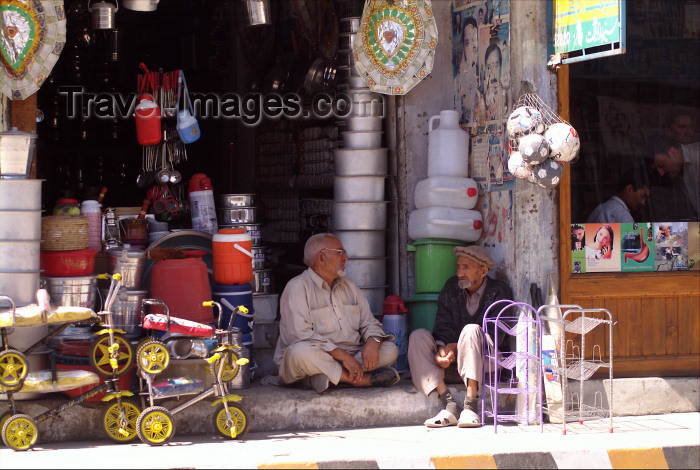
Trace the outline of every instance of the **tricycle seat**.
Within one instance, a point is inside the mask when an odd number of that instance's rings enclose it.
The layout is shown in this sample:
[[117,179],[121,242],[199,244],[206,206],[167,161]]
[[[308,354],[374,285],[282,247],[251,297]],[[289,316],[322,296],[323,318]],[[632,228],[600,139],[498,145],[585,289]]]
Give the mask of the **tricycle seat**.
[[143,328],[164,331],[192,336],[203,337],[208,338],[212,336],[215,330],[213,326],[177,317],[168,316],[164,314],[149,314],[144,317],[143,324]]
[[46,311],[35,303],[30,305],[16,308],[14,314],[14,326],[13,323],[13,314],[12,310],[7,310],[0,313],[0,328],[21,327],[37,326],[47,324],[70,323],[84,321],[93,318],[97,318],[97,314],[91,309],[82,307],[66,306],[52,307]]

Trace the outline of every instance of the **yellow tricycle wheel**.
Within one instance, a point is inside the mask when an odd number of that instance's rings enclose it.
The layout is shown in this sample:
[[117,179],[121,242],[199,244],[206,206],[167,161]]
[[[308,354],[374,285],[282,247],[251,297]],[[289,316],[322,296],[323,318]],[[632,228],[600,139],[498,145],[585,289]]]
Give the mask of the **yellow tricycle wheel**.
[[143,343],[138,349],[136,355],[136,359],[138,368],[145,373],[151,375],[155,375],[161,373],[168,367],[170,359],[170,355],[164,343],[157,340],[151,340]]
[[223,382],[227,382],[235,378],[239,371],[240,367],[237,363],[239,358],[234,352],[229,351],[224,353],[224,356],[220,365],[223,369],[221,377]]
[[158,406],[154,406],[145,409],[138,417],[136,426],[137,434],[141,441],[153,446],[157,446],[165,444],[174,436],[175,430],[171,413],[166,408]]
[[7,419],[2,428],[2,438],[4,443],[9,447],[15,450],[22,451],[28,450],[36,444],[38,437],[38,432],[36,423],[33,418],[25,414],[18,414]]
[[[247,418],[244,412],[241,408],[229,404],[228,407],[231,418],[229,421],[224,404],[220,404],[217,408],[217,411],[214,416],[214,426],[218,433],[224,437],[230,439],[240,439],[247,434],[249,425]],[[232,429],[236,430],[232,433]]]
[[[9,411],[4,411],[0,416],[0,434],[5,423],[9,418],[13,416],[11,412]],[[0,440],[2,441],[3,445],[6,445],[4,441],[4,437]],[[22,415],[22,412],[17,413]]]
[[27,361],[25,355],[17,350],[13,349],[8,349],[0,352],[0,384],[10,390],[18,390],[21,386],[28,373]]
[[102,421],[107,437],[113,441],[119,443],[124,443],[129,442],[137,437],[136,427],[136,423],[140,413],[140,408],[133,400],[121,399],[121,409],[117,400],[110,402],[103,412]]
[[114,372],[114,377],[120,377],[129,371],[130,367],[133,363],[134,357],[131,345],[128,339],[123,334],[114,333],[114,343],[117,347],[115,354],[117,362],[115,369],[110,360],[110,335],[106,333],[99,336],[95,339],[91,345],[88,358],[91,366],[95,372],[103,377],[112,377]]

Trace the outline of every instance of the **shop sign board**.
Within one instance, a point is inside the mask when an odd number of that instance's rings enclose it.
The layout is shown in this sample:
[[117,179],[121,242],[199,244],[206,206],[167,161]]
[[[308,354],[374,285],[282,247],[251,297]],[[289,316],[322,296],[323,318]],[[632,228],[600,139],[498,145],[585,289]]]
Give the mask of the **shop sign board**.
[[552,24],[553,52],[562,56],[562,63],[569,63],[625,53],[625,0],[552,0]]

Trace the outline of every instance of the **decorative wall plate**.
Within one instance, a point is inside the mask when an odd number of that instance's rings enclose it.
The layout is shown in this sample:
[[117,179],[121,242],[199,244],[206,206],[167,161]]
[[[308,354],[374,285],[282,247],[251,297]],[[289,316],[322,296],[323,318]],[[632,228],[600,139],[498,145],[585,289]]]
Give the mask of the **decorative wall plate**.
[[12,99],[23,100],[37,91],[49,75],[64,48],[66,40],[66,21],[63,0],[3,0],[0,6],[0,62],[2,70],[0,72],[0,91]]
[[356,69],[373,91],[384,94],[404,95],[431,72],[438,39],[438,32],[430,0],[367,0],[365,5],[357,37],[354,43],[353,57]]

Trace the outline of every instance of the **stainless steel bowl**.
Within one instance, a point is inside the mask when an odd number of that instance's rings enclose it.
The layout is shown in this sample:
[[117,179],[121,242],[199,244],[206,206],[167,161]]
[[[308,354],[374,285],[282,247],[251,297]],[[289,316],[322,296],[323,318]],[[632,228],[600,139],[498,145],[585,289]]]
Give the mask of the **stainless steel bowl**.
[[344,120],[345,124],[345,131],[382,131],[383,118],[375,116],[353,116]]
[[382,137],[383,131],[345,131],[342,132],[344,148],[353,149],[374,149],[382,147]]
[[365,258],[382,257],[386,256],[386,230],[334,230],[333,232],[341,242],[349,257],[354,258]]
[[252,251],[253,255],[252,263],[253,267],[253,270],[260,270],[264,269],[265,265],[265,253],[263,247],[253,247],[251,251]]
[[354,49],[354,45],[356,36],[356,33],[341,33],[339,41],[339,49]]
[[268,294],[272,293],[272,285],[271,270],[267,269],[261,270],[253,270],[254,275],[252,283],[253,287],[253,295],[260,294]]
[[351,230],[355,229],[372,230],[377,230],[386,229],[387,225],[387,202],[333,202],[332,225],[332,230]]
[[385,196],[385,176],[380,175],[378,176],[334,176],[334,200],[341,202],[356,202],[383,201]]
[[334,150],[334,157],[335,175],[340,176],[363,176],[367,175],[382,176],[387,174],[388,164],[388,156],[386,148],[376,148],[374,149],[338,149]]
[[240,206],[248,207],[255,206],[255,194],[223,194],[219,196],[219,207],[242,207]]
[[348,17],[340,19],[340,34],[349,33],[358,33],[360,24],[361,20],[361,17]]
[[219,223],[224,225],[243,224],[253,224],[256,220],[256,207],[250,207],[240,206],[232,208],[225,207],[221,207],[217,209],[219,217]]

